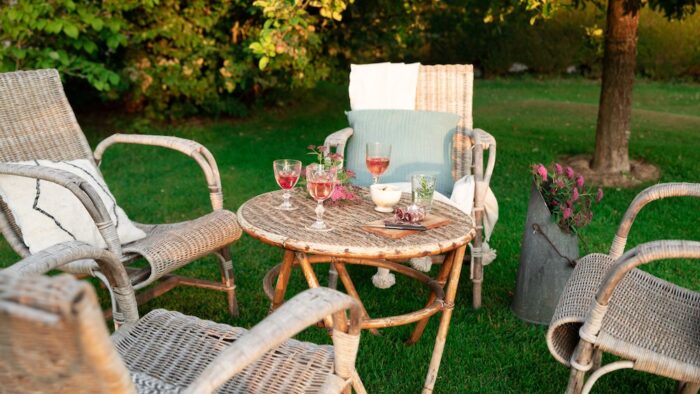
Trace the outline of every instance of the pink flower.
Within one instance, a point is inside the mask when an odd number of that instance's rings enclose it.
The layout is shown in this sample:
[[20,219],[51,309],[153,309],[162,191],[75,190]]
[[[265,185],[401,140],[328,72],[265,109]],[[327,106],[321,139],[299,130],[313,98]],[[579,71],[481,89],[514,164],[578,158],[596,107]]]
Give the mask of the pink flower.
[[565,172],[566,175],[569,179],[573,179],[574,177],[574,170],[569,166],[567,166]]
[[354,178],[356,177],[356,173],[354,171],[348,169],[344,171],[348,178]]
[[320,146],[318,146],[317,149],[319,152],[323,153],[327,151],[328,149],[328,147],[324,145]]
[[555,163],[554,168],[555,168],[555,172],[557,175],[561,175],[563,174],[563,170],[562,166],[558,163]]
[[572,191],[572,198],[571,196],[572,201],[577,201],[579,198],[579,191],[575,186]]
[[598,188],[598,190],[596,196],[596,202],[600,202],[604,196],[604,194],[602,188]]
[[561,179],[557,179],[555,183],[556,186],[561,189],[565,187],[565,184],[563,180]]
[[572,214],[572,209],[568,207],[563,210],[563,219],[568,219]]
[[314,145],[308,145],[307,148],[309,150],[315,150],[316,148],[316,146]]
[[343,156],[341,154],[337,153],[333,153],[328,156],[334,161],[338,161],[342,160]]
[[547,169],[541,164],[538,164],[536,170],[537,174],[544,180],[546,180],[548,177]]
[[576,184],[579,188],[583,188],[584,184],[584,177],[580,175],[576,178]]

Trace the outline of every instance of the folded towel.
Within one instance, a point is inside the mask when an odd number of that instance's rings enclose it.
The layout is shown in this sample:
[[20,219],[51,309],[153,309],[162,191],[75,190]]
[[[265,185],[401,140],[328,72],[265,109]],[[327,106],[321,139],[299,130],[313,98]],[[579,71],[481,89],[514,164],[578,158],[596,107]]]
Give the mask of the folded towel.
[[351,64],[349,95],[352,110],[373,109],[396,109],[415,110],[415,102],[419,67],[420,63],[407,64],[401,63],[376,63],[360,65]]

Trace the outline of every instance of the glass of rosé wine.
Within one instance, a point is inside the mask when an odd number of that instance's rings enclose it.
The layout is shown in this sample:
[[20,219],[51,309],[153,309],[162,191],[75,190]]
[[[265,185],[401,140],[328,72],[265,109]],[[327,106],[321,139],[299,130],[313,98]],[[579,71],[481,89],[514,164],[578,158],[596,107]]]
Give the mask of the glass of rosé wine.
[[323,214],[325,210],[323,206],[323,201],[329,198],[332,194],[335,188],[337,179],[336,178],[337,173],[335,168],[326,168],[318,163],[314,163],[306,167],[306,173],[307,189],[312,198],[317,202],[317,207],[315,208],[316,220],[313,224],[306,226],[306,230],[319,231],[328,231],[333,230],[323,220]]
[[387,170],[390,161],[391,145],[377,142],[367,143],[366,148],[366,165],[373,178],[374,184],[377,184],[379,177]]
[[293,189],[298,181],[301,174],[302,164],[299,160],[282,159],[273,161],[273,167],[275,178],[278,184],[284,191],[283,198],[283,202],[275,208],[282,210],[296,210],[297,208],[290,203],[290,198],[291,194],[289,190]]

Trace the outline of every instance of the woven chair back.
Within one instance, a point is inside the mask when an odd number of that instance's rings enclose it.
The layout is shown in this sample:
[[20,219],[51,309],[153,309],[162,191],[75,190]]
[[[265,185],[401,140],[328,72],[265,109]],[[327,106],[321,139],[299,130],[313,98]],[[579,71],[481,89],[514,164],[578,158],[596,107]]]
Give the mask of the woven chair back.
[[472,155],[470,134],[473,127],[472,105],[473,99],[473,81],[474,77],[472,65],[442,65],[426,66],[420,65],[416,95],[416,110],[447,112],[454,113],[460,116],[457,130],[457,134],[453,140],[452,155],[452,175],[455,180],[472,173]]
[[0,73],[0,162],[12,162],[40,159],[55,160],[92,159],[92,152],[66,98],[58,72],[53,69]]
[[66,274],[55,277],[37,276],[23,277],[0,273],[0,379],[3,393],[44,393],[67,392],[112,393],[131,393],[135,392],[128,372],[119,355],[113,347],[93,289],[89,284],[77,280]]
[[[77,121],[65,95],[58,72],[53,69],[0,73],[0,162],[15,162],[39,159],[60,160],[86,159],[94,163],[90,147]],[[13,247],[22,256],[28,255],[28,251],[21,241],[21,232],[5,203],[0,198],[0,229]]]

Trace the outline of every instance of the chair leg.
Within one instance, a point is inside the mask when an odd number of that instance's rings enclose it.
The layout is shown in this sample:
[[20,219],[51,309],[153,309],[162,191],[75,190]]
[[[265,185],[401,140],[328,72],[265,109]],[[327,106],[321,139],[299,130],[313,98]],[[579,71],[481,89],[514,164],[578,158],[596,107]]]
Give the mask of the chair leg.
[[584,371],[580,371],[572,367],[570,373],[568,385],[566,390],[566,394],[580,394],[582,391],[584,385],[585,373]]
[[700,389],[700,384],[696,383],[688,382],[681,382],[679,381],[676,387],[676,394],[697,394]]
[[238,318],[239,316],[239,309],[236,297],[235,288],[233,265],[230,253],[229,247],[224,247],[216,253],[219,258],[222,282],[226,289],[228,309],[231,316]]
[[594,349],[592,344],[581,339],[578,344],[575,350],[571,360],[572,365],[568,385],[566,390],[566,394],[581,394],[584,386],[585,376],[590,367],[592,366],[594,354],[593,355]]
[[479,309],[482,304],[482,293],[483,271],[483,267],[481,257],[475,257],[473,260],[473,268],[472,291],[473,309]]
[[110,317],[112,318],[115,330],[119,329],[119,328],[123,322],[123,317],[119,310],[119,306],[116,302],[116,299],[112,288],[108,280],[101,272],[98,271],[93,274],[99,280],[100,280],[109,293],[111,302]]

